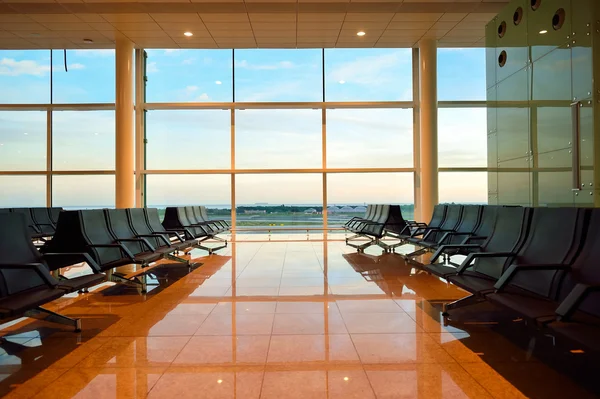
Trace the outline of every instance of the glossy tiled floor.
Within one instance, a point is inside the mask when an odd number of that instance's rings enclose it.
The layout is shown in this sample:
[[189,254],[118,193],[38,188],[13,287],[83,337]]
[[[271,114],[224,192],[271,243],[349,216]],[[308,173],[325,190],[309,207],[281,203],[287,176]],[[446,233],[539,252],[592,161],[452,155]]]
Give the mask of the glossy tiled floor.
[[[44,322],[23,321],[3,328],[6,340],[0,345],[0,394],[18,398],[239,398],[329,398],[475,398],[566,397],[581,398],[593,396],[570,377],[537,357],[535,352],[498,330],[500,324],[510,331],[522,330],[522,324],[509,318],[504,321],[452,323],[445,326],[440,314],[440,303],[463,297],[466,293],[407,265],[399,255],[378,255],[382,251],[374,249],[359,255],[339,241],[273,242],[251,242],[240,240],[218,255],[207,257],[195,250],[191,256],[204,265],[190,273],[171,267],[158,274],[160,284],[143,297],[133,289],[107,284],[89,294],[60,299],[51,308],[83,319],[83,332],[78,334]],[[78,273],[77,267],[67,273]]]

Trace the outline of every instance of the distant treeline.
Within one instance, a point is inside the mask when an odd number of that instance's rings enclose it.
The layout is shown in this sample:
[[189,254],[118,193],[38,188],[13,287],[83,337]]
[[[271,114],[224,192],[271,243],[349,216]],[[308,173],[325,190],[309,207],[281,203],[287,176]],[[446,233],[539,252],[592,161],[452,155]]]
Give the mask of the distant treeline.
[[[245,211],[264,212],[268,214],[287,213],[303,213],[309,209],[314,209],[318,212],[323,212],[323,206],[293,206],[295,205],[263,206],[257,205],[255,206],[240,206],[236,207],[236,213],[240,215],[244,214]],[[208,210],[211,215],[221,215],[225,216],[231,213],[231,208],[212,208]],[[403,212],[408,212],[412,214],[414,210],[414,205],[410,204],[400,206]]]

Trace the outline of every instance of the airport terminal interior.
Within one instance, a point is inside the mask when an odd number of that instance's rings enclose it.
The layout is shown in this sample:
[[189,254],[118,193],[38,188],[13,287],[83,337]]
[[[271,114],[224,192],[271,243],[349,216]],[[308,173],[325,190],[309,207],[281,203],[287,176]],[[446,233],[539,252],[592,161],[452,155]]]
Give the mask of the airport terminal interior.
[[598,0],[0,0],[0,396],[8,398],[406,399],[478,398],[600,398],[600,265],[600,144],[600,17]]

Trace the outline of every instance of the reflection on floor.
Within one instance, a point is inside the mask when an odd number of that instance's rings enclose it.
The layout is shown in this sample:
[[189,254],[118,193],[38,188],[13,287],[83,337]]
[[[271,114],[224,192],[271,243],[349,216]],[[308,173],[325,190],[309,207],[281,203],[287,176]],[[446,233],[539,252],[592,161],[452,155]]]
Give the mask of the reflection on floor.
[[[64,314],[83,318],[83,331],[80,335],[43,322],[22,321],[2,328],[5,341],[0,344],[0,395],[18,398],[230,398],[343,398],[534,398],[595,397],[584,387],[586,378],[573,377],[569,370],[583,367],[585,354],[577,354],[551,346],[551,340],[540,337],[534,347],[524,323],[490,308],[473,309],[447,324],[440,315],[441,303],[463,297],[466,293],[407,265],[398,254],[379,255],[381,250],[370,249],[359,255],[341,242],[248,242],[240,240],[220,254],[207,257],[195,251],[190,255],[204,265],[188,274],[175,268],[155,273],[157,285],[145,297],[128,288],[116,288],[108,284],[84,295],[61,299],[51,306]],[[77,267],[67,273],[79,273]]]

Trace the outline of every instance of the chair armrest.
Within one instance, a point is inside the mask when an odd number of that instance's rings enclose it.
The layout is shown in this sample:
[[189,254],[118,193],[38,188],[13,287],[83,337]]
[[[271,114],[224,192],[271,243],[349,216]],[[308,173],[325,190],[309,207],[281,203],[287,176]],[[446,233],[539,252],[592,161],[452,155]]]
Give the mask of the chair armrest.
[[442,245],[444,241],[450,237],[455,236],[469,236],[473,234],[471,233],[466,233],[451,231],[447,230],[442,237],[438,242],[438,244]]
[[0,264],[0,270],[13,270],[26,269],[34,271],[44,282],[47,285],[52,288],[57,286],[58,282],[55,278],[51,276],[47,268],[43,264],[39,263],[26,263],[22,264]]
[[494,286],[496,292],[500,292],[505,286],[509,284],[512,279],[521,271],[546,270],[565,270],[570,268],[570,266],[562,264],[555,264],[533,265],[524,265],[512,264],[500,277]]
[[97,263],[93,260],[89,254],[85,253],[43,253],[44,257],[50,257],[48,258],[59,257],[71,257],[86,263],[90,266],[94,273],[101,273],[102,271]]
[[480,248],[480,245],[474,244],[444,244],[438,248],[432,257],[430,261],[430,263],[434,263],[446,250],[453,249],[470,249],[468,248],[476,249]]
[[171,242],[164,237],[164,235],[157,233],[153,233],[155,234],[145,234],[136,236],[136,237],[143,238],[158,238],[162,240],[164,242],[166,246],[171,246]]
[[146,246],[152,253],[153,251],[154,253],[155,249],[145,238],[129,238],[127,239],[118,239],[115,241],[120,242],[140,242]]
[[457,269],[457,274],[462,274],[464,271],[472,266],[472,262],[477,258],[488,258],[509,257],[517,255],[512,252],[475,252],[469,254],[463,262]]
[[121,244],[88,244],[89,247],[94,248],[116,248],[120,249],[121,253],[125,255],[125,257],[126,257],[133,261],[135,257],[126,247]]
[[591,292],[600,292],[600,284],[588,284],[578,283],[561,303],[557,309],[556,314],[559,321],[567,321],[573,315],[580,305]]
[[[172,233],[175,234],[175,235],[180,242],[184,242],[185,240],[185,234],[187,233],[186,229],[164,229],[164,230],[168,235],[168,233]],[[180,232],[184,234],[184,236],[181,236]],[[156,233],[159,234],[163,234],[161,233]]]

